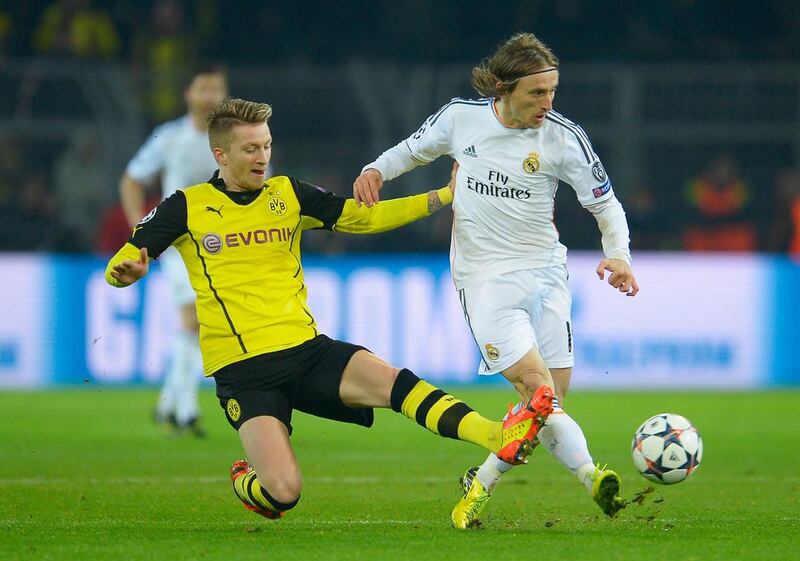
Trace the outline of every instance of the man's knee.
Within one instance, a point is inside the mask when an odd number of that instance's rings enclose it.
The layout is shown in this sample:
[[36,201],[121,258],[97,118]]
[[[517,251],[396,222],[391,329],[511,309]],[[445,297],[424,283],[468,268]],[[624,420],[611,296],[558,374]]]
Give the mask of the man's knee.
[[[302,480],[299,475],[288,474],[278,477],[272,477],[268,479],[262,479],[262,487],[269,495],[268,500],[279,510],[287,510],[295,506],[300,496],[302,489]],[[292,505],[285,508],[281,508],[286,505]]]

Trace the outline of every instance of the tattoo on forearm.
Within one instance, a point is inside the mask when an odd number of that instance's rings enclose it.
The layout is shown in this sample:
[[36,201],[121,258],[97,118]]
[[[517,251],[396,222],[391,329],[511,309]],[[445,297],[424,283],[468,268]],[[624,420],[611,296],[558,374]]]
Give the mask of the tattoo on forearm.
[[439,210],[444,206],[439,197],[437,191],[431,191],[428,195],[428,209],[429,215]]

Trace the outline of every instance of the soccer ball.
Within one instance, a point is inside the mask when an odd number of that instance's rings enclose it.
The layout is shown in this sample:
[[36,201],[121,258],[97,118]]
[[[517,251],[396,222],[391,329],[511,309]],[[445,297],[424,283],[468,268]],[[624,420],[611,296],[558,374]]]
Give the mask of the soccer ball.
[[701,463],[703,451],[702,440],[697,430],[685,417],[670,413],[662,413],[649,418],[639,426],[632,440],[632,454],[635,467],[646,479],[663,484],[674,484],[685,480]]

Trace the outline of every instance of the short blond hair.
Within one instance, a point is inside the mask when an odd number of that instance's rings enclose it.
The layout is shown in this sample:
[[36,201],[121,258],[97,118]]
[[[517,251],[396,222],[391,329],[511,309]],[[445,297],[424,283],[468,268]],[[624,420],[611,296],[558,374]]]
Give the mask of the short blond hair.
[[489,97],[507,95],[513,91],[518,80],[523,77],[551,67],[558,68],[559,60],[548,47],[534,35],[530,33],[519,33],[514,35],[498,47],[493,56],[483,60],[479,66],[473,68],[471,84],[481,95]]
[[235,126],[242,124],[255,124],[266,123],[272,115],[272,108],[269,104],[250,101],[234,98],[229,98],[220,102],[207,118],[209,142],[212,149],[218,147],[229,148],[230,132]]

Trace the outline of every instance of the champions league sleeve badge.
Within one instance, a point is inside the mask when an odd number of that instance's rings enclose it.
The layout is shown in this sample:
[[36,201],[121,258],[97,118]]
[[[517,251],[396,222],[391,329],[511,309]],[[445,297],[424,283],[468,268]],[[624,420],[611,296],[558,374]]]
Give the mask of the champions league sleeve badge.
[[531,152],[526,159],[522,162],[523,171],[529,174],[533,174],[537,172],[540,167],[540,163],[539,156],[537,152]]
[[607,179],[607,175],[600,161],[596,160],[592,166],[591,171],[594,178],[600,183],[604,183]]

